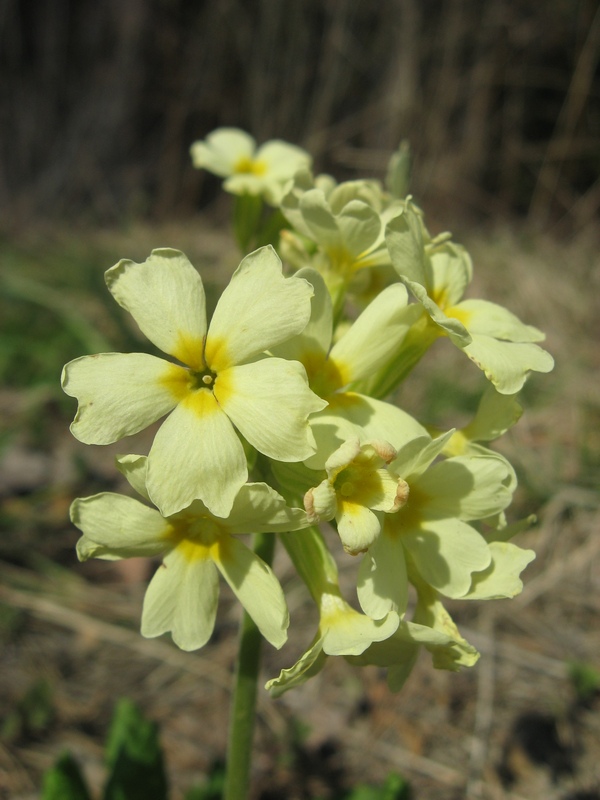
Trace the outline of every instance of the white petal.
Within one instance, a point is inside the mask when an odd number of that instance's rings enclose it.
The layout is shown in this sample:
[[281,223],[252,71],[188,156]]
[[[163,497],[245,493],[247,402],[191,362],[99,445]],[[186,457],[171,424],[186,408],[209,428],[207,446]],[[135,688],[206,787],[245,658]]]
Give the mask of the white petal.
[[504,458],[491,456],[462,456],[451,458],[434,465],[412,484],[427,496],[427,515],[442,517],[457,517],[463,520],[485,519],[505,509],[511,503],[512,493],[510,486],[512,479],[510,467]]
[[351,555],[357,555],[369,549],[381,532],[381,521],[374,512],[362,505],[344,500],[339,500],[336,517],[338,525],[338,532],[345,551]]
[[106,444],[115,442],[126,436],[139,432],[173,409],[178,399],[171,388],[170,379],[177,370],[185,371],[161,359],[147,354],[131,354],[110,353],[93,356],[85,356],[70,362],[63,368],[62,387],[65,393],[78,399],[79,405],[71,430],[75,437],[86,444]]
[[433,274],[433,294],[439,301],[443,308],[454,305],[460,300],[472,278],[472,264],[469,256],[465,249],[458,245],[449,242],[431,256],[431,263]]
[[454,316],[447,315],[430,296],[425,288],[418,283],[402,278],[402,280],[429,315],[433,321],[450,339],[457,347],[463,348],[470,343],[472,338],[470,334],[458,313]]
[[319,485],[308,490],[304,497],[304,504],[310,524],[332,520],[335,516],[337,508],[337,499],[336,494],[329,480],[325,479]]
[[545,335],[535,327],[524,324],[511,312],[499,305],[488,301],[477,299],[470,299],[460,303],[453,309],[448,309],[449,314],[455,311],[458,317],[465,325],[471,334],[484,334],[498,339],[516,342],[536,342],[545,340]]
[[206,644],[214,628],[218,598],[218,575],[214,565],[209,559],[191,557],[177,548],[168,554],[150,582],[144,600],[142,616],[141,632],[144,637],[152,638],[171,631],[173,641],[182,649],[188,651],[196,650]]
[[339,598],[333,597],[332,602],[327,609],[321,611],[322,627],[325,632],[323,651],[329,655],[360,655],[372,642],[385,640],[398,628],[399,618],[395,612],[390,612],[382,619],[374,620],[354,610]]
[[204,168],[216,175],[223,177],[233,174],[236,164],[245,158],[250,160],[254,153],[256,145],[255,140],[248,134],[240,129],[223,127],[216,130],[209,134],[204,141],[195,141],[191,147],[191,154],[193,163],[196,168]]
[[481,571],[487,568],[492,560],[489,547],[481,535],[467,524],[457,519],[432,520],[428,519],[422,522],[419,530],[402,531],[401,542],[406,547],[423,579],[434,588],[448,597],[460,598],[470,590],[472,573]]
[[219,300],[210,324],[206,344],[206,360],[210,367],[217,372],[250,359],[301,332],[310,318],[313,289],[308,282],[294,277],[283,278],[281,262],[271,245],[259,249],[244,258]]
[[392,538],[386,534],[386,525],[383,532],[375,541],[363,558],[359,568],[357,588],[358,598],[362,609],[369,616],[375,619],[383,618],[389,611],[394,610],[401,616],[405,613],[408,602],[408,581],[403,547],[396,538]]
[[430,440],[427,430],[407,413],[392,404],[352,392],[332,396],[328,408],[311,418],[310,422],[317,445],[317,453],[305,461],[307,466],[312,469],[323,469],[328,456],[347,440],[357,436],[362,443],[378,439],[387,441],[398,450],[417,437],[425,437]]
[[522,414],[523,410],[514,396],[500,394],[492,387],[488,387],[481,399],[474,420],[463,429],[462,433],[467,439],[475,441],[491,441],[499,437],[517,422]]
[[273,355],[290,360],[297,360],[306,365],[308,360],[325,360],[330,348],[333,328],[333,314],[331,296],[322,277],[314,268],[303,268],[296,273],[296,277],[302,278],[310,283],[313,288],[314,294],[311,301],[311,316],[302,333],[270,349]]
[[419,436],[399,448],[397,457],[390,465],[390,469],[411,484],[417,478],[426,471],[435,459],[443,451],[445,446],[452,436],[454,431],[449,431],[432,440],[429,435]]
[[374,246],[382,232],[382,223],[379,214],[367,204],[358,200],[353,200],[347,204],[337,218],[337,225],[340,231],[344,245],[352,257],[356,258]]
[[395,354],[411,325],[413,312],[407,305],[408,297],[406,289],[402,284],[397,283],[383,290],[367,307],[345,334],[332,348],[330,358],[347,377],[350,382],[363,379],[386,367]]
[[113,493],[102,493],[89,497],[76,499],[71,506],[70,515],[72,523],[83,532],[86,542],[78,547],[78,555],[81,561],[91,557],[104,557],[109,554],[116,558],[122,558],[157,555],[170,547],[169,534],[172,527],[157,511],[144,505],[135,499]]
[[299,530],[308,526],[308,522],[304,510],[299,508],[289,508],[283,498],[276,491],[266,484],[262,483],[249,483],[243,485],[236,497],[232,508],[226,522],[227,529],[232,533],[241,534],[263,532],[285,532]]
[[468,357],[480,368],[501,394],[514,394],[522,388],[530,370],[545,373],[553,370],[554,360],[550,354],[534,343],[516,343],[505,341],[500,341],[488,336],[475,334],[471,343],[463,348]]
[[452,640],[447,645],[423,642],[432,655],[432,660],[435,668],[456,671],[462,666],[471,667],[479,660],[479,652],[462,637],[456,625],[440,600],[436,591],[419,580],[418,587],[418,600],[414,615],[414,620],[416,624],[431,628],[448,636]]
[[248,442],[263,454],[280,461],[301,461],[314,452],[314,442],[307,420],[309,415],[324,408],[326,403],[315,395],[307,386],[304,368],[298,363],[276,358],[269,358],[250,364],[233,367],[219,375],[215,384],[215,393],[219,404]]
[[272,570],[254,553],[234,537],[229,537],[219,551],[219,560],[215,559],[216,564],[234,593],[257,626],[262,634],[274,647],[279,648],[286,642],[289,623],[289,615],[282,589]]
[[299,205],[304,225],[308,228],[309,237],[325,249],[342,249],[344,245],[343,238],[338,226],[337,221],[322,191],[317,188],[303,193],[300,198]]
[[150,497],[165,516],[169,516],[188,506],[195,499],[199,497],[216,516],[226,517],[231,510],[236,494],[247,479],[247,464],[242,444],[226,414],[220,408],[213,394],[208,390],[200,389],[181,402],[161,427],[156,436],[148,458],[147,488]]
[[327,657],[323,650],[323,636],[318,636],[308,649],[291,668],[283,669],[278,677],[267,682],[264,686],[273,698],[279,697],[288,690],[300,686],[323,669]]
[[508,542],[491,542],[489,546],[492,557],[492,562],[486,570],[474,574],[471,588],[463,599],[486,599],[509,598],[516,596],[523,590],[523,584],[519,576],[525,567],[535,559],[535,551],[522,549]]
[[145,262],[139,264],[128,260],[122,260],[106,272],[105,277],[108,288],[121,306],[131,313],[141,330],[157,347],[196,370],[204,370],[203,349],[206,325],[205,294],[200,276],[184,254],[173,249],[156,249]]
[[402,213],[389,222],[386,228],[385,238],[392,262],[396,270],[401,277],[417,283],[429,290],[432,286],[431,268],[426,259],[421,225],[417,213],[408,205]]
[[147,467],[147,457],[140,455],[118,455],[116,458],[116,464],[118,469],[124,476],[135,491],[148,501],[149,499],[146,487]]
[[260,146],[254,159],[265,164],[269,176],[283,181],[292,178],[298,170],[310,168],[312,158],[307,152],[296,146],[280,140],[272,140]]

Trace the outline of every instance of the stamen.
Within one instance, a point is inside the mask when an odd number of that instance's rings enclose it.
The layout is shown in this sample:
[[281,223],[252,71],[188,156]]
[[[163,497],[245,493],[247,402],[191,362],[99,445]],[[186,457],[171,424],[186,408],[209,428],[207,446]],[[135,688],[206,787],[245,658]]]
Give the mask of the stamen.
[[202,376],[202,382],[206,385],[210,385],[213,381],[213,377],[208,374],[206,374]]

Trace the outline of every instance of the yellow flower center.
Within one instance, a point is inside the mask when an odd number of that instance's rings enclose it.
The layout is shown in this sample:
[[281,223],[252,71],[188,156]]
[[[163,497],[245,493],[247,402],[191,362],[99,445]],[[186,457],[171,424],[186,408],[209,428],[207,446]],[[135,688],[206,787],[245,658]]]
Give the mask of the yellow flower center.
[[306,371],[309,385],[313,392],[324,399],[328,398],[337,391],[347,385],[348,381],[348,377],[344,373],[343,365],[338,364],[334,361],[323,356],[323,353],[311,352],[306,352],[301,355],[300,359]]
[[267,164],[259,159],[253,159],[247,156],[243,156],[235,164],[233,170],[235,174],[248,174],[258,176],[263,176],[267,171]]
[[173,526],[171,534],[171,538],[177,542],[176,547],[188,562],[208,559],[216,561],[221,559],[226,548],[230,534],[213,518],[209,516],[203,516],[181,515],[178,519],[173,521]]

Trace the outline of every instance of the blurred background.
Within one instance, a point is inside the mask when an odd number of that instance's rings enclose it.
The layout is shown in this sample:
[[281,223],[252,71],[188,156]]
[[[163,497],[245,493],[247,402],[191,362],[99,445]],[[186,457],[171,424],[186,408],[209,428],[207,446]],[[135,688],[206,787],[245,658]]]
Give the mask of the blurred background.
[[[201,782],[224,754],[230,671],[235,654],[236,608],[225,591],[214,641],[197,655],[183,655],[165,642],[143,641],[137,632],[147,566],[126,573],[109,564],[76,564],[68,507],[74,496],[123,489],[112,464],[117,448],[83,447],[67,431],[75,406],[58,388],[64,362],[85,353],[148,347],[104,290],[103,272],[121,257],[143,260],[157,246],[174,246],[188,253],[214,296],[240,259],[227,227],[231,204],[215,177],[190,167],[189,145],[221,125],[241,126],[260,142],[279,137],[311,151],[316,170],[344,179],[383,176],[391,153],[406,139],[412,152],[411,190],[434,233],[450,228],[474,255],[475,279],[471,294],[504,304],[524,320],[545,330],[558,366],[550,376],[534,376],[523,391],[524,418],[497,445],[517,467],[520,483],[512,518],[536,512],[539,523],[518,542],[539,552],[519,600],[451,608],[464,633],[484,653],[478,667],[456,676],[435,672],[423,657],[402,695],[391,697],[378,670],[356,671],[337,661],[307,685],[274,703],[261,695],[255,766],[255,798],[341,798],[353,785],[381,782],[392,769],[405,774],[417,799],[591,800],[600,797],[600,570],[599,218],[600,207],[600,6],[597,0],[224,0],[0,0],[0,668],[0,798],[37,798],[42,775],[65,748],[76,755],[93,787],[103,785],[103,741],[118,697],[129,696],[160,726],[173,800]],[[470,416],[482,388],[478,375],[440,343],[408,381],[400,403],[426,423],[447,426]],[[298,639],[281,653],[267,653],[265,679],[291,663],[312,637],[315,617],[291,570],[279,565]],[[149,438],[127,442],[128,452],[146,452]]]

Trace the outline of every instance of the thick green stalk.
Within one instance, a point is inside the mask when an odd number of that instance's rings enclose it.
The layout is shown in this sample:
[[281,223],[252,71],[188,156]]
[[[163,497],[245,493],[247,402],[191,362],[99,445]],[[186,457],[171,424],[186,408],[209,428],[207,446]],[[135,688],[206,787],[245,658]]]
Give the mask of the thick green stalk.
[[[240,626],[238,657],[230,716],[225,788],[222,800],[245,800],[248,794],[257,690],[257,684],[260,665],[262,637],[257,627],[248,614],[244,611]],[[254,534],[254,552],[270,566],[273,558],[276,537],[272,534]]]

